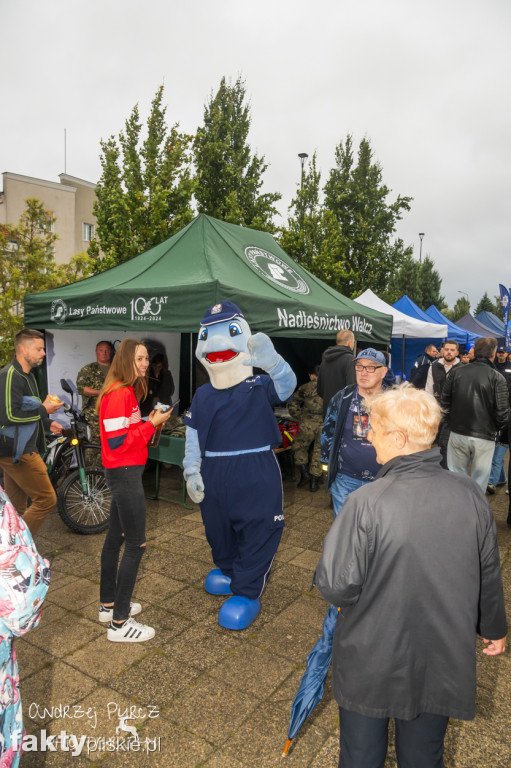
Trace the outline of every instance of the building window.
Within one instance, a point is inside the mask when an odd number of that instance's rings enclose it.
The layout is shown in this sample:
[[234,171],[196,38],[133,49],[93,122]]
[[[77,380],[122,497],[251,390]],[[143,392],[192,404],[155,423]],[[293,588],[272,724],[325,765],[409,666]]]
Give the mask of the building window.
[[39,221],[39,230],[46,232],[50,232],[50,233],[54,231],[54,226],[53,211],[45,211]]
[[9,237],[6,242],[6,250],[7,250],[11,252],[15,252],[19,250],[19,245],[18,241],[14,238]]
[[83,223],[83,240],[87,242],[89,242],[93,239],[94,235],[94,225],[89,223]]

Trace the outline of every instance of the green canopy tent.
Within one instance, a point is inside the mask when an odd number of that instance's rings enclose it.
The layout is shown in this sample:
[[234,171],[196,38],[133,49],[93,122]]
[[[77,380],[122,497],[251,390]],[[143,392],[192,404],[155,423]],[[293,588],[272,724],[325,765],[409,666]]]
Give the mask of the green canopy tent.
[[196,333],[206,308],[222,300],[232,300],[242,309],[253,332],[262,331],[271,336],[300,340],[304,346],[311,340],[323,340],[323,347],[334,342],[336,332],[344,328],[353,330],[359,343],[387,345],[391,339],[392,317],[347,299],[294,262],[280,247],[270,234],[226,223],[202,214],[166,241],[114,268],[71,285],[25,297],[25,322],[27,327],[46,329],[128,331],[139,337],[153,331]]
[[68,328],[146,331],[154,328],[156,323],[167,331],[195,332],[206,308],[226,298],[240,306],[254,331],[262,331],[272,336],[288,336],[308,338],[331,338],[342,328],[352,329],[359,341],[384,344],[389,342],[392,330],[392,318],[348,299],[329,287],[297,264],[284,252],[270,234],[226,223],[201,214],[187,226],[166,241],[112,269],[71,285],[25,297],[25,322],[28,327],[47,328],[57,325]]

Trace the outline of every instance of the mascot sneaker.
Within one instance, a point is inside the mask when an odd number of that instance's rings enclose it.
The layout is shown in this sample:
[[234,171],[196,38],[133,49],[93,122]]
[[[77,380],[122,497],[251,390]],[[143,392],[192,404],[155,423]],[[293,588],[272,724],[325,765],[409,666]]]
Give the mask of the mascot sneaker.
[[155,634],[155,630],[151,627],[139,623],[130,617],[127,621],[117,627],[111,622],[107,631],[107,637],[109,641],[116,642],[143,642],[153,638]]
[[247,628],[255,619],[259,613],[261,607],[259,599],[250,599],[239,595],[235,595],[226,601],[222,606],[219,612],[218,619],[219,625],[227,629],[234,630],[242,630]]
[[206,578],[204,585],[205,591],[213,595],[232,595],[231,586],[231,578],[227,576],[219,569],[214,569],[209,572]]
[[[113,608],[106,608],[102,605],[100,605],[99,614],[99,622],[106,623],[112,621],[113,617]],[[136,615],[140,613],[143,607],[138,603],[132,602],[130,604],[130,617]]]

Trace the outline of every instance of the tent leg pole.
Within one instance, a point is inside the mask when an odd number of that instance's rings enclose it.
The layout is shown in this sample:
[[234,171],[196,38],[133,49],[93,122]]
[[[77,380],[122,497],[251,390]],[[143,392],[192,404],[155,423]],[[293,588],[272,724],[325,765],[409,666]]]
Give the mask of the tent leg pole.
[[404,372],[405,352],[405,335],[403,335],[402,338],[402,349],[401,370],[401,383],[405,380],[404,378],[405,374]]
[[190,344],[190,365],[189,388],[190,388],[189,395],[189,399],[190,403],[192,402],[193,388],[193,348],[192,350],[193,342],[193,337],[192,333],[189,334]]

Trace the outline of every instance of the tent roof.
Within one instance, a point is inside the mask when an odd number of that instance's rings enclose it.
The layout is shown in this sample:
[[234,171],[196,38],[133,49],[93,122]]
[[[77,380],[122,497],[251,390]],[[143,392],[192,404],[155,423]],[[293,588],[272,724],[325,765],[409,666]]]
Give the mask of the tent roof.
[[252,328],[275,336],[313,338],[333,338],[339,329],[352,329],[359,341],[387,344],[391,336],[392,318],[356,303],[337,292],[294,262],[280,247],[271,234],[223,222],[202,214],[168,240],[110,270],[62,288],[25,296],[25,322],[31,327],[48,329],[53,327],[112,330],[196,332],[206,309],[223,300],[232,300],[241,308]]
[[505,325],[503,321],[499,318],[494,313],[486,311],[482,311],[475,316],[476,320],[481,323],[485,326],[493,330],[500,335],[505,336]]
[[504,335],[493,330],[482,324],[469,313],[466,313],[462,318],[457,321],[458,325],[479,335],[485,337],[492,337],[497,339],[502,343],[504,343]]
[[468,344],[472,345],[479,336],[480,335],[472,332],[457,325],[446,317],[433,304],[424,312],[433,320],[439,322],[445,322],[447,325],[448,333],[448,337],[456,341],[461,344]]
[[424,321],[431,322],[431,317],[426,314],[410,297],[405,294],[397,301],[392,305],[397,309],[410,316]]
[[368,289],[354,300],[363,305],[392,315],[393,321],[392,337],[427,338],[442,338],[447,335],[447,325],[440,325],[435,321],[428,320],[427,322],[415,319],[388,304],[378,297],[371,289]]

